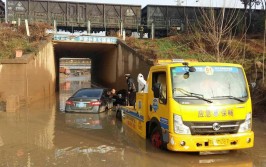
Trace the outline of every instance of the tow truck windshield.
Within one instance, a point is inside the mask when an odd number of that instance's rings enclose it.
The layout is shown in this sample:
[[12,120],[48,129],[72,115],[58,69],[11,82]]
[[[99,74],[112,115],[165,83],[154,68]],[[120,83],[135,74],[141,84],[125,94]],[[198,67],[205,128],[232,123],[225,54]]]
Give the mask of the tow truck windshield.
[[173,96],[177,101],[185,104],[198,103],[196,104],[205,103],[220,103],[224,104],[241,103],[246,101],[248,97],[247,89],[247,85],[245,79],[244,74],[241,68],[234,67],[218,66],[195,66],[196,72],[189,72],[189,76],[188,73],[187,67],[171,67],[171,73]]

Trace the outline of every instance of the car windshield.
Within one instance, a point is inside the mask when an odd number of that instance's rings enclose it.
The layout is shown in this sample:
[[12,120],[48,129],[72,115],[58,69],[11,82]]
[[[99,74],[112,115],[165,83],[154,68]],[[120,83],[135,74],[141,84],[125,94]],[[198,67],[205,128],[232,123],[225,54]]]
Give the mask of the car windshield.
[[103,91],[102,89],[83,89],[81,90],[80,90],[73,95],[73,97],[78,98],[99,98],[101,95]]
[[174,98],[188,98],[194,97],[200,95],[201,98],[208,99],[212,101],[217,100],[225,99],[233,101],[244,102],[243,98],[247,98],[248,94],[247,93],[247,89],[245,79],[243,72],[241,68],[233,67],[229,67],[223,66],[225,67],[215,66],[195,66],[196,70],[195,72],[188,72],[187,67],[175,67],[171,68],[172,85],[173,95]]

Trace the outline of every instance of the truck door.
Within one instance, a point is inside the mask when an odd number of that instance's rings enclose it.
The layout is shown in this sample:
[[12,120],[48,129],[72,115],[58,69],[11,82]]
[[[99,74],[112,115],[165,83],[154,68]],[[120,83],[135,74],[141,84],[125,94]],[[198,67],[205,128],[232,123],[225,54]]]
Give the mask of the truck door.
[[[167,95],[168,97],[167,88],[167,81],[166,72],[164,71],[160,71],[156,72],[153,72],[152,75],[152,84],[149,88],[151,93],[149,93],[148,103],[149,107],[149,115],[152,120],[150,121],[156,121],[160,126],[162,130],[163,140],[163,141],[167,142],[168,140],[168,120],[169,116],[168,107]],[[159,90],[159,95],[156,91],[156,88],[158,92],[158,88]]]

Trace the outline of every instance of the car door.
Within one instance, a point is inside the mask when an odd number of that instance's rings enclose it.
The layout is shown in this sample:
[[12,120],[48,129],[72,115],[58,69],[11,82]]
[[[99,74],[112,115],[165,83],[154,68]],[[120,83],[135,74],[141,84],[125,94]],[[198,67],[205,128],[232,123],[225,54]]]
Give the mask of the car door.
[[[167,133],[169,132],[169,125],[168,127],[169,119],[168,121],[169,115],[169,102],[167,98],[168,98],[167,85],[168,81],[167,74],[166,70],[162,69],[158,69],[158,70],[152,72],[152,87],[149,94],[148,102],[150,107],[149,108],[150,112],[149,113],[150,118],[158,124],[162,130],[163,134],[163,139],[164,141],[168,141],[168,137]],[[159,95],[156,95],[155,88],[155,86],[159,86],[160,92],[159,90]]]

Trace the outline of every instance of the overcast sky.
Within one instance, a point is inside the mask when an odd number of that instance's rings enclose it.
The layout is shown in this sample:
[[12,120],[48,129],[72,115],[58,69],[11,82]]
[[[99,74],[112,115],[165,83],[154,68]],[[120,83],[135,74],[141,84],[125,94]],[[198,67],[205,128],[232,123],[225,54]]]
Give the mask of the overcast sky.
[[[54,0],[57,1],[63,1],[82,2],[103,3],[109,3],[122,4],[126,4],[141,5],[142,7],[142,8],[149,4],[162,5],[177,5],[177,4],[185,6],[201,6],[220,7],[243,7],[243,6],[240,2],[240,0]],[[3,0],[4,2],[7,0]]]

